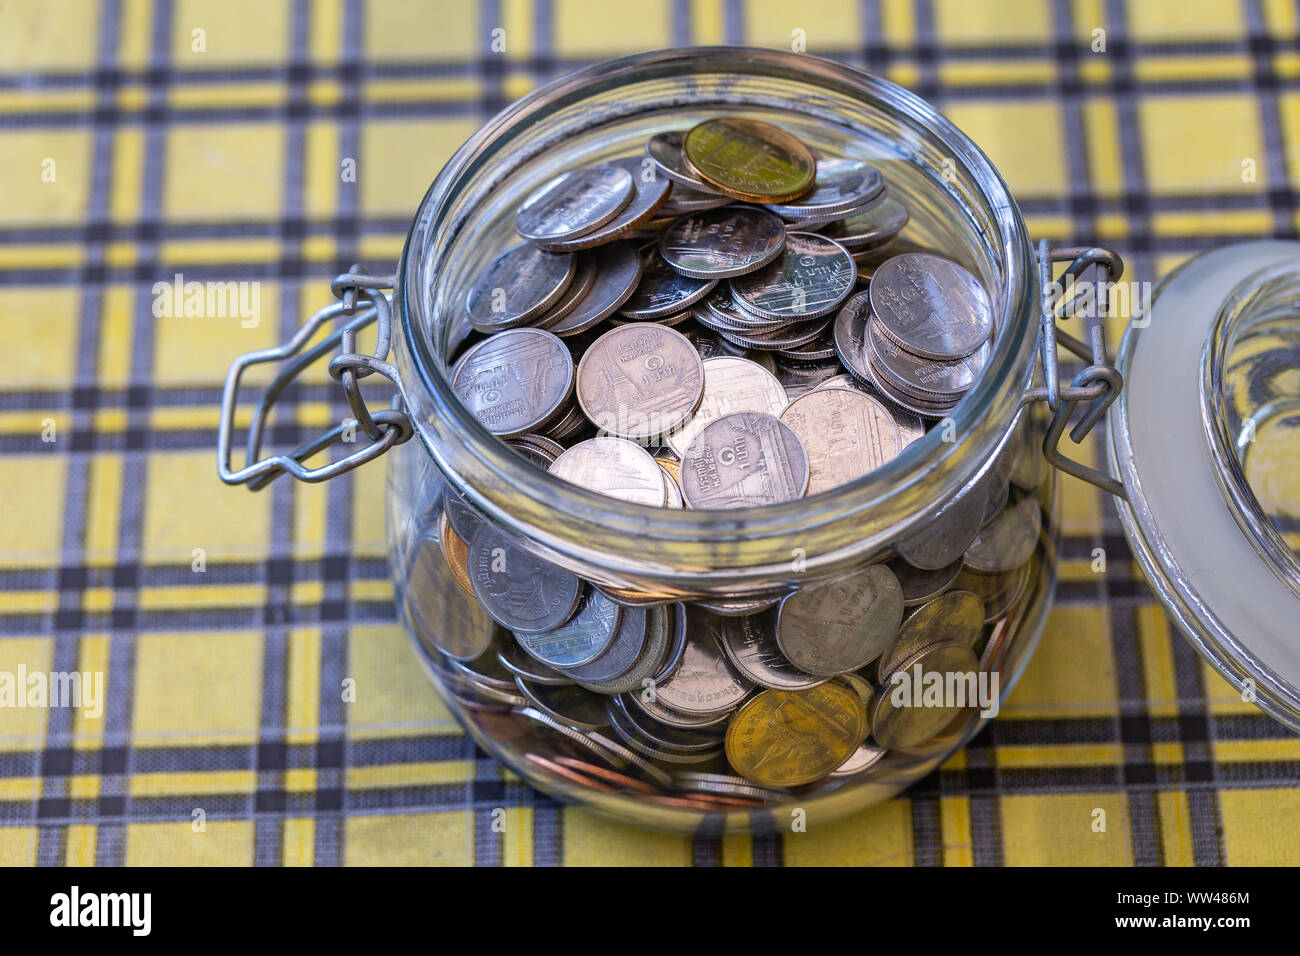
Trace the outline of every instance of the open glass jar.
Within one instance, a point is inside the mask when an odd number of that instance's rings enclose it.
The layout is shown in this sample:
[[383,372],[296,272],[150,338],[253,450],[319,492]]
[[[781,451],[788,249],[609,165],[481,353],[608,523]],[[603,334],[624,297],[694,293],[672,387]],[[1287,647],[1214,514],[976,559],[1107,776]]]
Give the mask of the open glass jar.
[[[1057,381],[1055,306],[1041,294],[1056,260],[1076,275],[1093,266],[1114,280],[1123,266],[1105,249],[1035,250],[1007,186],[980,150],[928,104],[894,84],[837,64],[779,51],[729,47],[658,52],[605,63],[562,78],[509,107],[475,134],[443,168],[418,209],[396,277],[376,280],[357,272],[336,279],[340,304],[320,312],[289,345],[244,357],[228,378],[219,454],[222,480],[259,487],[283,472],[321,481],[419,435],[389,456],[388,540],[398,608],[440,694],[476,742],[537,788],[637,823],[669,828],[764,828],[796,806],[824,820],[887,798],[931,771],[981,727],[980,707],[964,707],[939,731],[895,749],[876,748],[868,737],[835,772],[796,787],[760,787],[736,777],[712,735],[672,737],[673,747],[646,746],[647,732],[623,733],[622,720],[649,726],[648,739],[681,728],[651,720],[654,687],[668,681],[690,647],[800,591],[888,561],[900,574],[953,566],[984,525],[1011,507],[1032,510],[1034,534],[1012,567],[963,571],[940,587],[972,591],[982,604],[983,625],[970,644],[974,660],[1005,697],[1032,653],[1052,601],[1056,562],[1055,477],[1048,460],[1110,488],[1113,481],[1060,457],[1055,448],[1077,404],[1090,403],[1072,437],[1079,441],[1119,391],[1120,377],[1107,365],[1100,323],[1091,324],[1086,342],[1062,339],[1090,363],[1071,385]],[[838,488],[786,503],[723,511],[666,510],[628,503],[558,480],[489,433],[458,399],[449,382],[450,360],[468,333],[461,308],[470,281],[483,264],[513,241],[513,212],[534,189],[566,169],[640,152],[651,135],[723,113],[768,119],[820,152],[870,161],[911,214],[905,237],[958,261],[981,280],[991,301],[995,332],[984,374],[949,417],[876,471]],[[549,696],[543,681],[526,694],[508,663],[511,638],[479,605],[448,551],[487,528],[534,558],[576,575],[630,613],[645,614],[663,645],[646,681],[619,693],[624,716]],[[329,368],[346,389],[359,427],[371,439],[342,459],[312,470],[302,463],[341,437],[341,428],[286,455],[259,460],[262,425],[284,382],[337,344],[343,347]],[[230,468],[230,430],[240,372],[250,363],[294,357],[273,384],[254,418],[245,468]],[[358,385],[371,372],[392,379],[401,394],[391,409],[369,414]],[[878,701],[881,672],[874,661],[845,686]],[[377,319],[381,341],[374,355],[355,354],[356,331]],[[342,316],[347,324],[320,344],[301,352],[321,323]],[[917,583],[908,598],[914,606],[941,593]],[[393,286],[394,328],[381,290]],[[627,697],[651,691],[648,710]],[[385,362],[391,336],[395,364]]]

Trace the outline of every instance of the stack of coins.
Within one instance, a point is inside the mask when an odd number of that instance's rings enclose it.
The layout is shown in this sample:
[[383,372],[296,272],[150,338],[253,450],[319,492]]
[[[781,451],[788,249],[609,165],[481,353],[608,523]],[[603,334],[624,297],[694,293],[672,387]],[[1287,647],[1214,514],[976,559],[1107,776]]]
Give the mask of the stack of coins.
[[[785,130],[745,117],[720,117],[651,138],[644,156],[617,159],[559,175],[527,197],[514,219],[521,241],[485,265],[466,293],[466,317],[479,337],[465,343],[450,372],[452,386],[481,424],[531,463],[568,482],[630,503],[665,508],[726,509],[777,503],[828,490],[873,472],[947,415],[979,378],[995,332],[989,297],[969,270],[931,251],[889,252],[909,217],[874,166],[857,158],[817,156]],[[765,600],[736,596],[681,603],[672,595],[601,588],[543,560],[448,486],[438,521],[437,556],[465,607],[440,607],[444,622],[417,623],[436,673],[488,737],[514,741],[534,771],[556,781],[701,810],[764,805],[796,788],[837,785],[888,765],[890,753],[912,758],[949,748],[974,718],[970,708],[898,708],[885,691],[901,670],[972,671],[999,667],[1009,623],[1034,579],[1043,518],[1032,441],[1013,443],[985,476],[917,535],[858,570]]]

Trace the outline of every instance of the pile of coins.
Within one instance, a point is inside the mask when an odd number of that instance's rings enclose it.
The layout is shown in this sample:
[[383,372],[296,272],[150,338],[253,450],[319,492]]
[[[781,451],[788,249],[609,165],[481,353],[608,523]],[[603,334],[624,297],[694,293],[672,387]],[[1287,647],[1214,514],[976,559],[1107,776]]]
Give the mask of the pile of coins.
[[[483,425],[531,463],[561,479],[624,501],[665,508],[724,509],[777,503],[836,488],[884,465],[948,413],[979,378],[995,331],[989,298],[977,279],[957,262],[925,250],[894,252],[909,213],[887,191],[881,172],[859,159],[817,156],[787,131],[754,119],[724,116],[651,138],[644,154],[566,172],[534,191],[517,210],[514,226],[523,240],[492,260],[471,283],[464,306],[474,331],[449,372],[454,390]],[[969,708],[896,706],[882,689],[908,668],[971,672],[999,667],[1011,619],[1034,579],[1043,516],[1041,457],[1028,439],[1013,445],[921,534],[850,575],[806,585],[778,599],[687,603],[600,587],[543,560],[447,486],[435,538],[438,555],[464,601],[416,630],[426,637],[432,667],[488,738],[515,740],[531,766],[552,780],[700,809],[763,805],[797,787],[858,777],[893,752],[916,757],[949,748],[973,718]]]

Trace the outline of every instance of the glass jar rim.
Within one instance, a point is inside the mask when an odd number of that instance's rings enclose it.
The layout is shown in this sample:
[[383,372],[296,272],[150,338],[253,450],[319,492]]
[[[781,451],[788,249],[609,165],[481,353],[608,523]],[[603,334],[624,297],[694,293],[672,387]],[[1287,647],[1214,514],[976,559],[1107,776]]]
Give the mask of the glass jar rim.
[[[455,458],[493,481],[469,482],[462,493],[493,518],[562,554],[583,550],[582,529],[597,527],[617,536],[654,537],[669,549],[692,542],[780,541],[847,522],[860,522],[862,551],[882,546],[884,529],[870,514],[876,504],[889,501],[888,510],[920,520],[933,516],[946,500],[972,484],[1014,424],[1037,357],[1038,283],[1034,250],[1010,190],[987,156],[963,133],[922,98],[887,80],[833,61],[771,49],[729,46],[648,52],[595,64],[560,78],[522,98],[491,119],[452,156],[427,191],[414,218],[399,265],[395,299],[403,328],[398,341],[411,358],[419,382],[403,381],[403,389],[419,388],[431,401],[432,415],[416,418],[423,445],[447,475],[464,475]],[[503,156],[510,132],[545,119],[545,114],[621,84],[692,73],[728,71],[808,82],[852,97],[942,141],[955,165],[977,186],[984,213],[998,228],[990,244],[1000,258],[999,332],[982,378],[950,416],[957,441],[946,441],[936,428],[884,466],[845,485],[790,502],[721,512],[658,509],[621,501],[557,479],[525,462],[483,427],[453,393],[445,367],[424,330],[432,327],[423,287],[437,275],[437,263],[425,263],[429,238],[445,227],[445,209],[471,172]],[[776,547],[754,552],[733,570],[789,563],[789,554]],[[547,521],[543,513],[520,505],[539,499],[577,521]]]

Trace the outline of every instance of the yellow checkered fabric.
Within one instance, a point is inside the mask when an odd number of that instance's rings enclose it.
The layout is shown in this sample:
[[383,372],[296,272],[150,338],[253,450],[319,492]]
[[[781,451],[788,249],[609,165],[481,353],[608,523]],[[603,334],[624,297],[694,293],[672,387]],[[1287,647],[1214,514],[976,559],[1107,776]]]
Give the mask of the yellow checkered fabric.
[[[985,149],[1012,184],[1035,238],[1115,244],[1138,279],[1153,279],[1193,252],[1241,237],[1295,234],[1300,158],[1300,59],[1295,5],[1281,0],[916,0],[643,0],[616,17],[607,0],[5,0],[0,7],[0,324],[8,355],[0,390],[0,673],[81,671],[104,675],[102,714],[53,707],[0,707],[0,862],[12,864],[890,864],[895,865],[1300,863],[1300,741],[1235,697],[1173,630],[1137,574],[1110,506],[1094,488],[1064,479],[1065,551],[1059,601],[1037,655],[997,722],[910,794],[836,824],[761,839],[667,837],[616,826],[533,793],[473,748],[435,699],[395,621],[384,561],[381,465],[319,487],[282,480],[260,495],[219,485],[213,468],[218,399],[226,365],[235,354],[277,342],[328,299],[327,279],[354,261],[391,269],[420,196],[444,160],[493,111],[543,81],[593,59],[648,48],[704,42],[792,46],[874,70],[932,100]],[[154,285],[184,279],[260,282],[260,318],[154,317]],[[271,439],[287,447],[347,414],[342,396],[322,370],[287,395]]]

